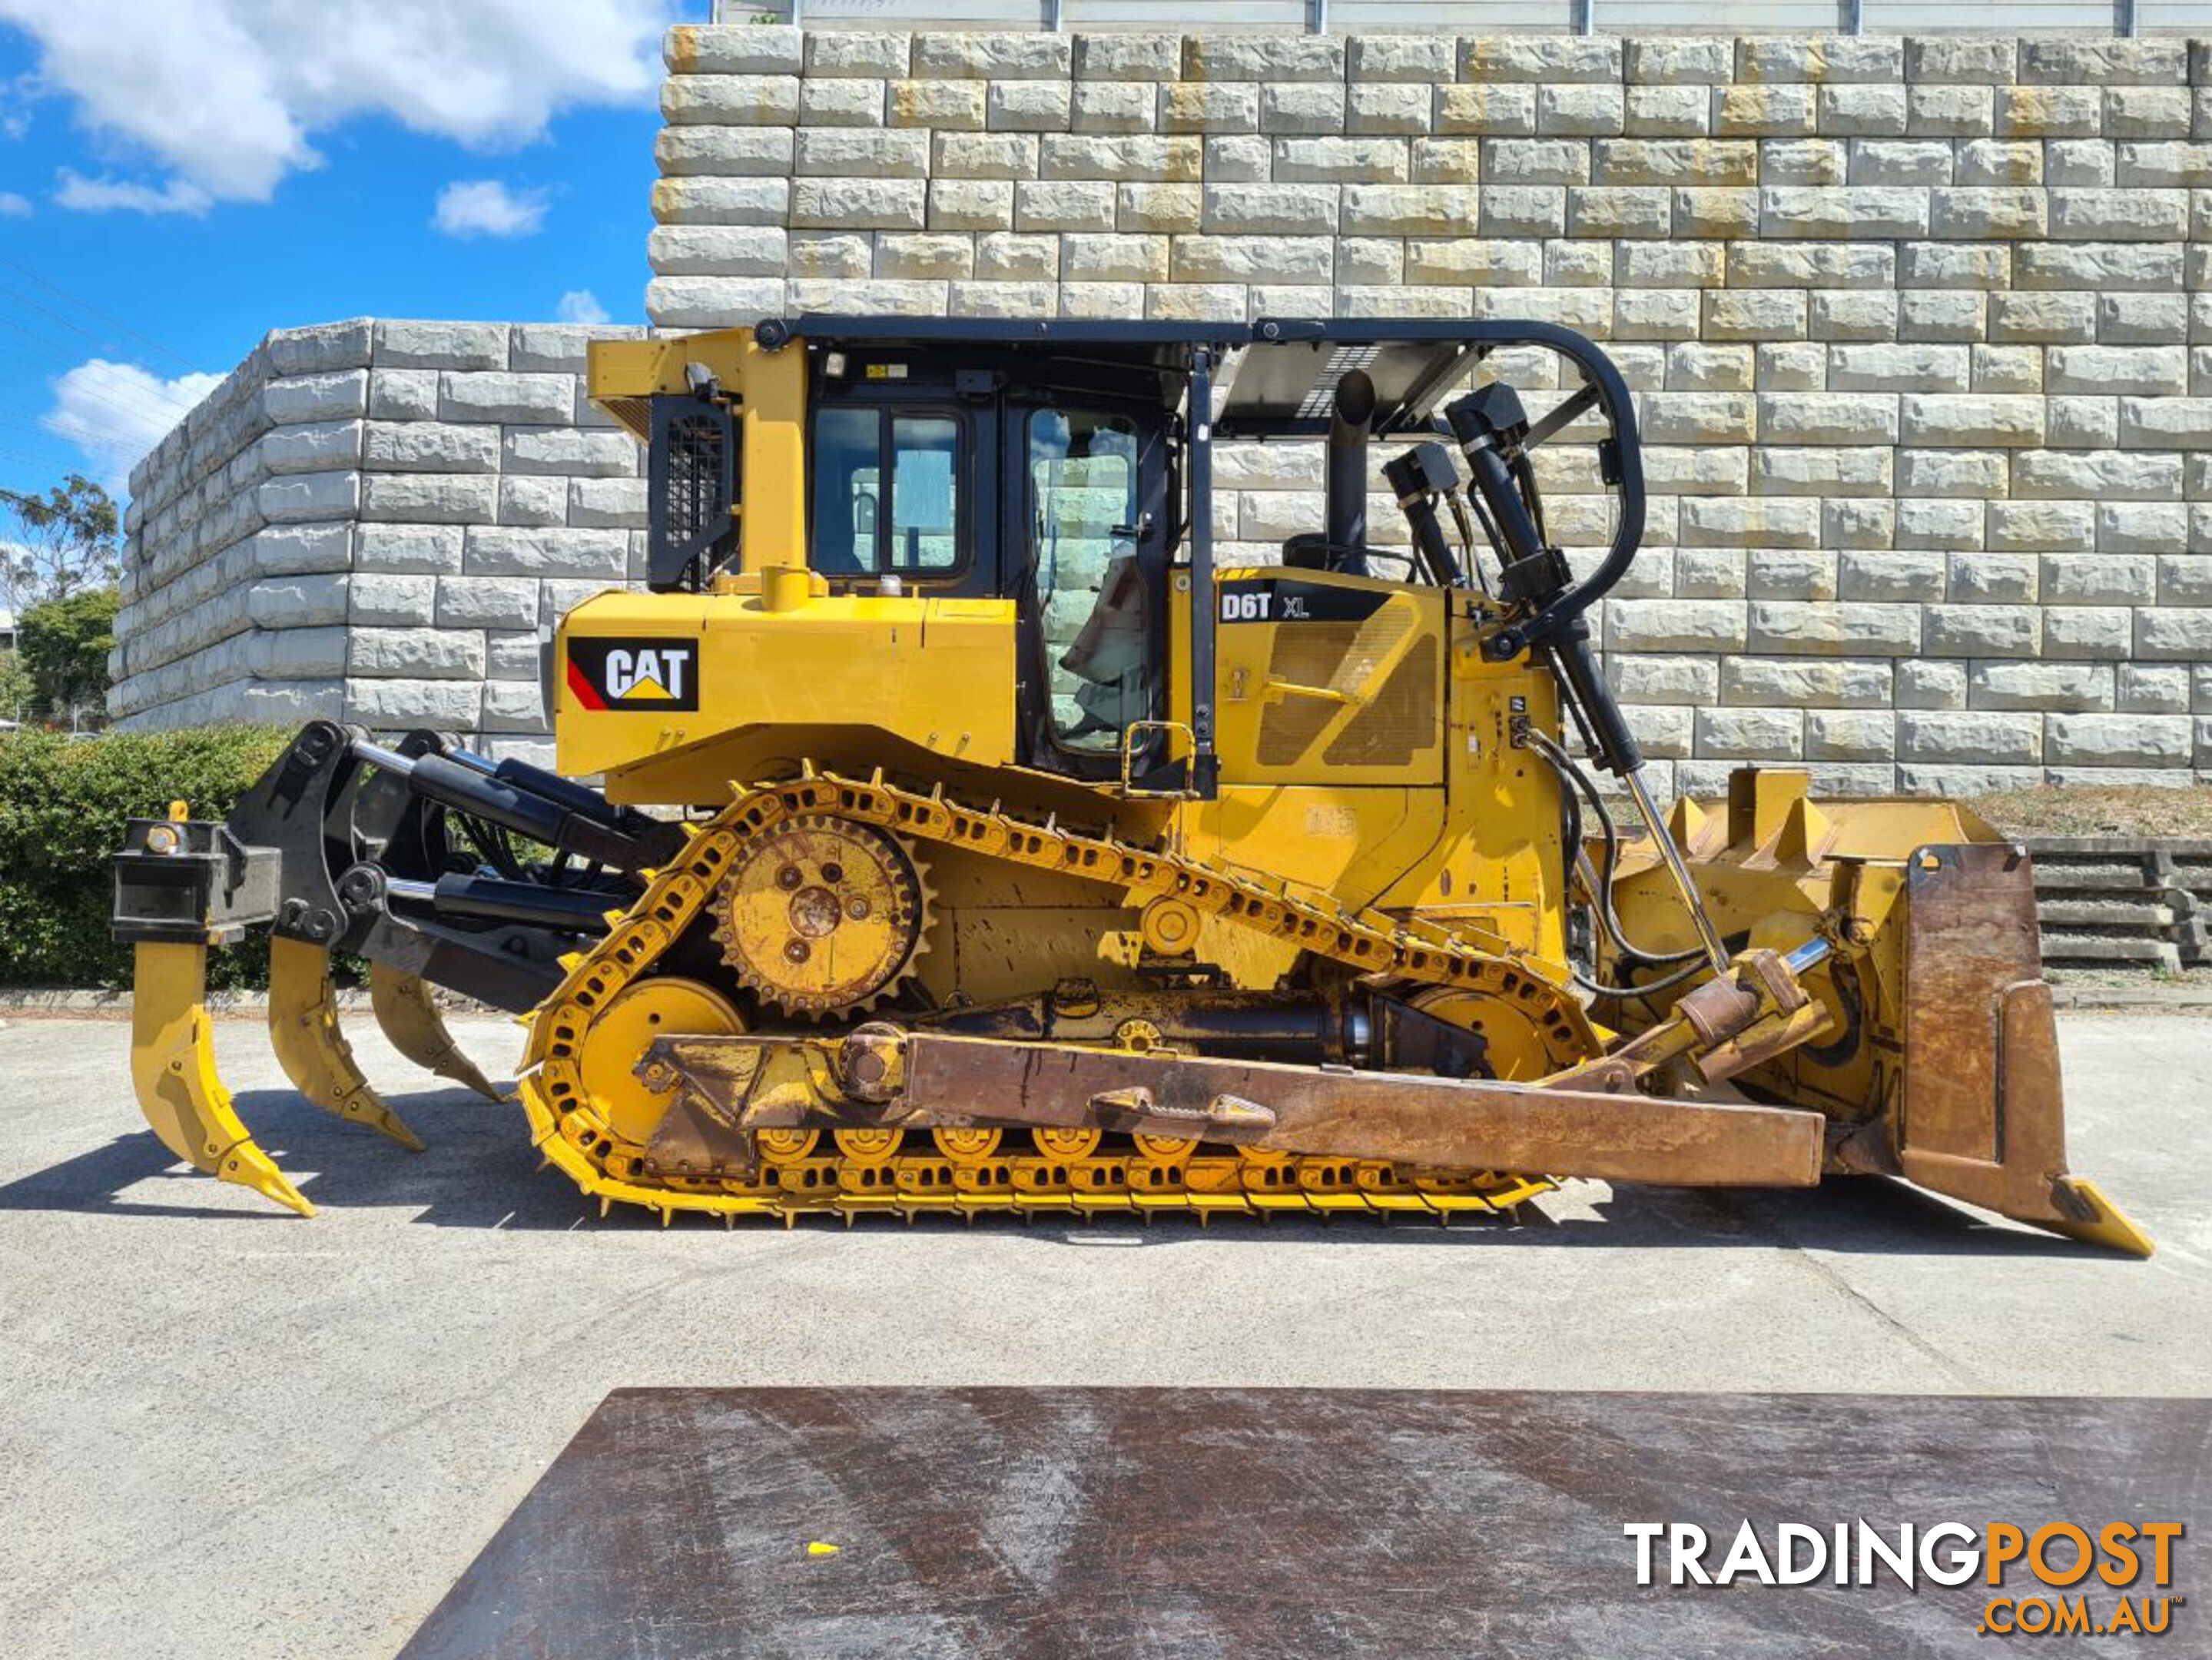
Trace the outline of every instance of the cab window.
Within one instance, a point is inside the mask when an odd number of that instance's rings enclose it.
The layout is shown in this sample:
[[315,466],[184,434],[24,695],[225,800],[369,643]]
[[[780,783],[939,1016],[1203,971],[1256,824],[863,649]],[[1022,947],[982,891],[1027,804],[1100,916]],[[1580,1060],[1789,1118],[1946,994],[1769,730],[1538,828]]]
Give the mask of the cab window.
[[961,422],[950,414],[842,406],[820,410],[815,420],[811,562],[814,569],[829,576],[895,573],[927,579],[951,575],[961,566]]
[[1116,414],[1044,408],[1030,413],[1028,427],[1033,571],[1043,629],[1054,736],[1065,747],[1103,753],[1117,750],[1127,724],[1148,717],[1152,710],[1150,607],[1130,529],[1138,518],[1138,429],[1133,419]]

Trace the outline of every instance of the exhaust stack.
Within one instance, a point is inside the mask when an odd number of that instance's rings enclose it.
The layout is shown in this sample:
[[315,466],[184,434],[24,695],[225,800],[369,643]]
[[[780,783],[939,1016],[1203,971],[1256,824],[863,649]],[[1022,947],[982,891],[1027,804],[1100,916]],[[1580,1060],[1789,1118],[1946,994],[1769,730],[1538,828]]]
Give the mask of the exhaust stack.
[[1335,389],[1328,443],[1326,514],[1328,568],[1358,575],[1368,575],[1365,556],[1368,441],[1376,399],[1372,380],[1364,370],[1352,369],[1340,377]]

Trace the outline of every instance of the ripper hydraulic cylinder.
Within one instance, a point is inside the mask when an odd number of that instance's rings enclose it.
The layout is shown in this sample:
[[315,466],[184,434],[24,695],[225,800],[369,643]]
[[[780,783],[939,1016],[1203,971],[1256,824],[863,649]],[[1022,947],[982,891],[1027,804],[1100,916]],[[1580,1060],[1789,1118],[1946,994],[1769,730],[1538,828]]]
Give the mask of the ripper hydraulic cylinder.
[[428,800],[571,854],[626,872],[648,867],[665,857],[666,849],[649,845],[649,839],[614,830],[598,818],[515,779],[485,773],[478,768],[435,754],[410,758],[363,739],[352,745],[356,759],[404,778],[411,790]]

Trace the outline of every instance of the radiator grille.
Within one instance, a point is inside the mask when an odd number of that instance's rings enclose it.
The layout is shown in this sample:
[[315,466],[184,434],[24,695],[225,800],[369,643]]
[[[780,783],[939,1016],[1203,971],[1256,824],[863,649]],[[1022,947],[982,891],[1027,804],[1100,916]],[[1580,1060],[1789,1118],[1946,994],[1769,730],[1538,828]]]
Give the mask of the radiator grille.
[[[1362,668],[1400,628],[1392,624],[1385,611],[1365,623],[1314,623],[1278,628],[1269,665],[1270,680],[1347,692],[1358,684]],[[1328,700],[1291,694],[1269,705],[1261,720],[1255,758],[1263,767],[1279,768],[1292,765],[1305,755],[1340,706]],[[1385,641],[1360,650],[1362,636],[1374,634],[1381,623]]]

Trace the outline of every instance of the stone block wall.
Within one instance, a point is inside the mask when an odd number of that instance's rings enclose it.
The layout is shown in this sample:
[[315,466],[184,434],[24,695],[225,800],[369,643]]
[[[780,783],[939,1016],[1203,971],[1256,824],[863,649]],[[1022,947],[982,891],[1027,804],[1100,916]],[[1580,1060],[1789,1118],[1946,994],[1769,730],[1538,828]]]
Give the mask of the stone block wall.
[[[665,328],[714,327],[812,309],[1000,316],[1216,318],[1328,313],[1546,319],[1602,339],[1638,392],[1654,496],[1646,552],[1603,621],[1610,666],[1662,771],[1703,789],[1741,760],[1808,763],[1832,789],[1971,790],[2035,780],[2212,778],[2212,41],[1995,37],[1641,38],[888,33],[733,24],[671,32],[647,311]],[[1318,456],[1228,453],[1217,498],[1225,556],[1259,558],[1320,518]],[[1570,542],[1595,543],[1604,532],[1570,468],[1554,518]]]
[[495,751],[542,747],[538,633],[573,602],[642,570],[645,516],[641,447],[588,404],[582,385],[586,341],[641,331],[552,325],[354,320],[274,332],[132,472],[112,712],[142,728],[236,721],[288,724],[321,715],[388,730],[424,726],[481,735]]

